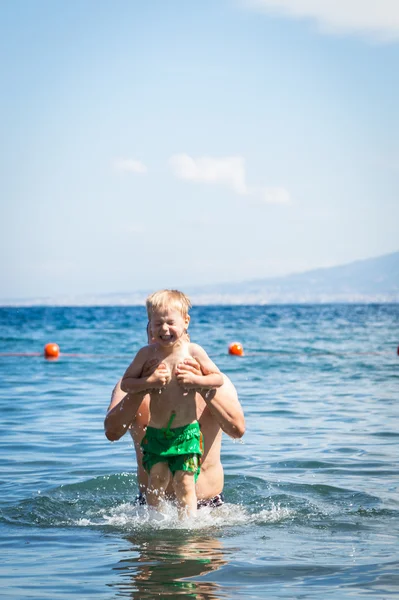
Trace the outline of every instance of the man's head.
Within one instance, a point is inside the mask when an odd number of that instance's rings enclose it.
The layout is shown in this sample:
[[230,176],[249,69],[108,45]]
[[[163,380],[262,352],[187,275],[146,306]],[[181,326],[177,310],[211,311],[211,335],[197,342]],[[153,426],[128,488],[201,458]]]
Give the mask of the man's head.
[[164,346],[173,346],[187,331],[190,319],[188,312],[191,306],[191,302],[187,296],[181,292],[176,290],[161,290],[150,295],[147,299],[146,304],[151,338],[156,342]]

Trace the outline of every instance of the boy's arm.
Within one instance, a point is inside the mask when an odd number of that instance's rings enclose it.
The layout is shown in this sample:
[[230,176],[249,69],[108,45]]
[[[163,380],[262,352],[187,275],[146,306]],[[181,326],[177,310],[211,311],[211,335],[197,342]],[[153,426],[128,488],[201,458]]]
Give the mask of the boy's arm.
[[195,373],[186,369],[185,363],[179,364],[176,369],[176,375],[177,379],[182,386],[188,388],[208,388],[206,389],[218,388],[222,386],[224,382],[222,374],[218,368],[209,357],[203,348],[196,344],[190,344],[190,354],[199,364],[201,369],[201,373]]
[[171,377],[168,369],[163,363],[157,364],[157,366],[151,370],[150,374],[148,375],[143,372],[144,367],[149,358],[148,346],[139,350],[133,361],[126,371],[120,383],[120,387],[123,392],[130,394],[135,394],[145,392],[151,389],[160,388],[164,387]]
[[130,395],[123,392],[120,386],[121,379],[115,387],[112,393],[111,400],[104,423],[104,428],[105,434],[108,440],[113,441],[119,440],[126,432],[136,416],[138,409],[141,404],[143,399],[146,394],[145,392]]

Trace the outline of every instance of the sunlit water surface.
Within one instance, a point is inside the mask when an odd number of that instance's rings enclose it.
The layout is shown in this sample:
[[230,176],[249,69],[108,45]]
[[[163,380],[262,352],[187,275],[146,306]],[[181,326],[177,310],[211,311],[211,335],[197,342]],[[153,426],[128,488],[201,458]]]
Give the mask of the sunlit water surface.
[[[222,457],[226,475],[224,507],[201,510],[198,520],[179,522],[174,506],[166,506],[164,515],[150,514],[145,507],[135,507],[136,481],[134,453],[130,437],[111,444],[103,435],[103,420],[113,386],[140,345],[145,344],[145,309],[124,307],[0,309],[1,352],[0,361],[1,458],[0,539],[1,548],[0,597],[5,599],[164,598],[211,599],[318,598],[390,598],[399,595],[398,403],[399,399],[399,306],[339,306],[233,307],[194,307],[189,332],[236,385],[246,416],[247,430],[242,443],[224,437]],[[32,356],[7,356],[3,354],[41,352],[45,342],[56,341],[65,355],[55,362]],[[227,352],[228,343],[237,340],[244,344],[245,357],[230,357]]]

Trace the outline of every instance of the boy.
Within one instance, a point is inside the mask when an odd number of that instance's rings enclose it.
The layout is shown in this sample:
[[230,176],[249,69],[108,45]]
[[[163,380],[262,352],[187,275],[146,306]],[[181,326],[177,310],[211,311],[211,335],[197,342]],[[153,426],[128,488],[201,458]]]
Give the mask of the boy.
[[[140,349],[121,381],[121,389],[128,394],[135,394],[145,391],[150,392],[150,421],[141,445],[143,450],[143,466],[149,474],[149,484],[147,490],[147,501],[150,506],[157,507],[163,498],[171,476],[180,514],[195,515],[197,508],[195,484],[200,470],[199,466],[202,453],[202,437],[197,419],[195,397],[196,390],[205,388],[209,389],[221,387],[224,383],[223,376],[201,347],[188,341],[186,335],[190,319],[188,312],[191,304],[187,296],[177,290],[163,290],[150,295],[146,302],[149,324],[151,344]],[[208,375],[198,375],[187,369],[183,361],[188,358],[194,358]]]

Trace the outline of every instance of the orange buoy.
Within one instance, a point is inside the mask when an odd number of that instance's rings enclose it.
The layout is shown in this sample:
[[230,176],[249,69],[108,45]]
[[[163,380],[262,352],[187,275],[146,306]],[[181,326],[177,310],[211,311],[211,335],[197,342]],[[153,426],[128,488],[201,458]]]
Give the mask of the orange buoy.
[[233,342],[235,343],[231,343],[228,348],[229,354],[239,356],[243,356],[244,354],[243,346],[239,343],[237,342]]
[[44,357],[47,359],[54,359],[58,358],[60,353],[59,346],[55,343],[49,343],[45,345],[44,350]]

